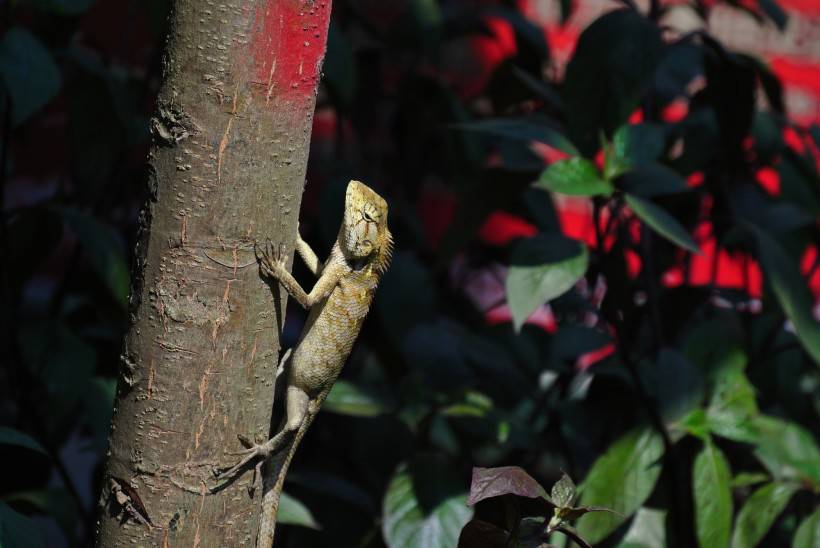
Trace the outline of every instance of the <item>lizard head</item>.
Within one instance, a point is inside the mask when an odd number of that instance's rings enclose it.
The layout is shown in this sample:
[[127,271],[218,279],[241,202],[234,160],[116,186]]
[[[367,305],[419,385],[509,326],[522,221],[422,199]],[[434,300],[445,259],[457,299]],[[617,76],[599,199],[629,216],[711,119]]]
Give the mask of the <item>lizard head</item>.
[[386,201],[372,189],[359,181],[351,180],[347,188],[341,241],[345,254],[354,259],[364,259],[374,256],[378,261],[380,266],[386,266],[391,251],[392,239],[387,225],[388,209]]

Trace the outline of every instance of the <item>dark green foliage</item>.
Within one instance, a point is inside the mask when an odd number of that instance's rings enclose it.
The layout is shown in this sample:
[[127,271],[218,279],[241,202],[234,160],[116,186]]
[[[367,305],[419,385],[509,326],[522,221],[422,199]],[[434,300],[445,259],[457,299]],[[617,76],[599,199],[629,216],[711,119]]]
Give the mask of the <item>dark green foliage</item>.
[[[301,223],[302,232],[322,256],[337,233],[346,179],[362,179],[388,198],[397,251],[353,355],[296,457],[279,518],[283,546],[444,547],[536,546],[576,535],[597,546],[641,547],[816,546],[820,528],[817,494],[820,490],[820,329],[812,311],[807,250],[819,244],[820,180],[812,154],[788,146],[782,132],[795,129],[786,116],[780,82],[760,60],[730,50],[703,32],[672,39],[662,34],[655,12],[643,14],[627,1],[586,28],[562,79],[543,77],[552,60],[541,31],[504,1],[498,4],[415,0],[368,11],[358,2],[336,1]],[[131,36],[121,27],[122,50],[89,53],[95,44],[75,43],[86,13],[112,1],[33,0],[14,3],[0,42],[6,188],[2,231],[3,368],[0,372],[0,444],[12,470],[0,483],[0,546],[41,546],[62,536],[71,545],[89,545],[116,379],[121,337],[126,327],[128,274],[144,183],[151,99],[156,92],[166,1],[136,2],[147,38],[145,59],[129,58]],[[717,246],[739,260],[761,265],[760,291],[723,283],[720,270],[697,279],[693,268]],[[462,57],[487,41],[506,55],[484,75]],[[772,197],[754,181],[762,167],[779,176],[780,194]],[[665,121],[664,108],[681,97],[689,104],[681,120]],[[763,14],[780,26],[786,20],[776,1],[758,2]],[[291,308],[283,340],[294,343],[302,312]],[[591,213],[572,228],[567,202]],[[49,516],[54,522],[44,537],[31,516]],[[816,125],[798,136],[820,142]],[[567,19],[574,3],[555,0]],[[306,287],[313,283],[298,266],[295,272]],[[65,456],[82,452],[81,466]],[[627,122],[640,109],[641,123]]]

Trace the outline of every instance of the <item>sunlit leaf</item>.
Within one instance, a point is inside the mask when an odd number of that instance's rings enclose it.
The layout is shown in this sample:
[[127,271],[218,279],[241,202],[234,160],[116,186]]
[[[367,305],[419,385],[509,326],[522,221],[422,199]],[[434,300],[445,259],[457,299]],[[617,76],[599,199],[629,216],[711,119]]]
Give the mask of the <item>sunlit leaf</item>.
[[679,421],[676,426],[686,431],[687,433],[704,440],[708,437],[710,431],[708,417],[703,409],[695,409]]
[[709,430],[717,435],[738,441],[753,442],[757,440],[757,429],[754,423],[754,419],[758,414],[754,388],[746,377],[743,371],[744,361],[736,361],[732,368],[726,367],[715,380],[709,405],[707,409],[707,417]]
[[559,507],[568,507],[573,505],[576,492],[576,487],[573,481],[567,474],[563,474],[561,478],[554,484],[551,490],[551,497],[552,503]]
[[536,187],[543,188],[557,193],[578,196],[609,196],[613,191],[612,185],[600,176],[597,169],[593,163],[581,157],[575,157],[555,162],[546,168],[535,183]]
[[628,530],[623,539],[615,548],[665,548],[668,546],[666,540],[666,511],[644,507],[642,507],[636,513]]
[[798,479],[807,479],[820,488],[820,449],[810,433],[795,423],[761,415],[754,422],[758,435],[755,454],[777,478]]
[[561,295],[573,287],[586,271],[588,263],[588,253],[584,245],[556,234],[541,234],[518,243],[512,252],[511,263],[506,281],[506,291],[515,329],[520,330],[526,319],[538,306]]
[[766,473],[746,472],[740,472],[732,479],[732,488],[739,488],[754,485],[761,483],[770,481],[771,479]]
[[731,488],[730,484],[731,472],[727,459],[720,450],[711,441],[707,441],[702,450],[695,459],[692,477],[697,537],[701,548],[727,548],[730,537],[733,512]]
[[820,507],[809,516],[802,521],[797,530],[793,539],[792,548],[817,548],[820,544]]
[[281,492],[280,501],[277,517],[277,523],[302,526],[313,529],[321,529],[309,509],[303,503],[284,492]]
[[450,548],[456,545],[461,530],[473,515],[472,509],[466,506],[466,493],[453,490],[453,474],[447,469],[440,466],[426,466],[411,473],[410,467],[404,464],[399,467],[389,483],[384,497],[382,530],[385,541],[389,548]]
[[578,522],[578,532],[592,544],[600,542],[616,529],[644,503],[651,493],[660,474],[662,466],[661,460],[664,451],[663,442],[659,435],[649,428],[645,427],[631,431],[618,440],[600,457],[596,461],[580,488],[581,492],[580,505],[593,505],[609,508],[619,513],[597,513],[584,515]]
[[731,548],[753,548],[762,539],[798,489],[797,485],[785,483],[770,483],[756,490],[747,500],[738,515],[732,537]]
[[393,407],[393,403],[388,399],[384,393],[340,378],[335,382],[323,406],[327,411],[345,415],[364,417],[374,417],[387,412]]
[[656,232],[665,238],[683,248],[695,253],[700,253],[700,249],[690,235],[676,219],[662,208],[649,201],[634,195],[626,194],[624,196],[625,201],[637,216]]

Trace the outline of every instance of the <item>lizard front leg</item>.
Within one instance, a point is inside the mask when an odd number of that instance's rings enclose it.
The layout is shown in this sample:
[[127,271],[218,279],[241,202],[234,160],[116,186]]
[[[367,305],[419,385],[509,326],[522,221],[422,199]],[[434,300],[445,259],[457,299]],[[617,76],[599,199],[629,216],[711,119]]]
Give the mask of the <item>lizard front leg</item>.
[[306,292],[287,269],[286,264],[287,256],[281,252],[275,257],[270,240],[265,249],[260,251],[257,248],[257,254],[262,272],[265,276],[276,279],[297,302],[306,309],[310,308],[316,303],[328,297],[345,272],[339,265],[331,264],[325,266],[319,278],[310,293]]
[[296,250],[309,270],[316,276],[320,275],[322,266],[317,255],[307,242],[302,239],[301,235],[297,232]]

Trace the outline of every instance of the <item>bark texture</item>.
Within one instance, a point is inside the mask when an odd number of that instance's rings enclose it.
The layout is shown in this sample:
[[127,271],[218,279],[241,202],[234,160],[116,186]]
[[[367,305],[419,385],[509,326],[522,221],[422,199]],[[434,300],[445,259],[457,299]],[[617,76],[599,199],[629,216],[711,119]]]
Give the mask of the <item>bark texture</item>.
[[[151,198],[142,213],[142,234],[137,248],[131,297],[131,328],[125,342],[98,527],[99,546],[251,546],[255,539],[261,494],[249,497],[250,473],[222,486],[215,482],[212,469],[233,463],[239,434],[264,441],[269,433],[285,295],[270,290],[260,278],[252,250],[255,239],[293,244],[303,186],[316,93],[326,41],[331,1],[289,0],[175,0],[157,113],[151,122],[155,140],[150,159]],[[128,482],[154,525],[153,529],[134,519],[123,520],[123,509],[110,499],[108,478]]]

